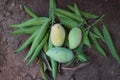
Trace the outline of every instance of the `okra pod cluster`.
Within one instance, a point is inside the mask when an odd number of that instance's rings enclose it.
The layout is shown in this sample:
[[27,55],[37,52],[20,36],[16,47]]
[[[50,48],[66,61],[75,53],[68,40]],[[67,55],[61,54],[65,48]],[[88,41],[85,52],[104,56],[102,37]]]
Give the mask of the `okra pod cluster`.
[[[88,60],[88,59],[84,51],[84,46],[88,46],[89,48],[93,46],[95,48],[105,57],[107,57],[106,53],[99,43],[98,40],[98,39],[104,42],[108,47],[114,58],[119,62],[120,62],[120,59],[118,55],[111,37],[110,34],[104,24],[102,33],[96,25],[98,22],[102,21],[103,16],[100,17],[94,14],[86,12],[86,11],[79,10],[78,6],[75,3],[74,6],[68,5],[68,10],[57,8],[55,0],[50,0],[49,12],[49,17],[40,17],[38,16],[25,5],[23,5],[25,12],[29,14],[32,18],[26,21],[19,24],[15,24],[9,25],[17,30],[14,31],[9,33],[14,35],[23,34],[29,34],[30,36],[15,52],[17,53],[24,49],[31,44],[30,48],[24,60],[29,62],[26,64],[30,64],[33,62],[38,58],[39,58],[40,68],[42,75],[45,80],[49,80],[49,76],[46,74],[46,70],[52,71],[51,72],[52,76],[54,80],[56,80],[58,65],[59,63],[70,64],[80,62],[86,63]],[[90,20],[94,18],[95,22],[91,24],[88,24],[87,20]],[[56,22],[56,17],[59,20],[57,21]]]

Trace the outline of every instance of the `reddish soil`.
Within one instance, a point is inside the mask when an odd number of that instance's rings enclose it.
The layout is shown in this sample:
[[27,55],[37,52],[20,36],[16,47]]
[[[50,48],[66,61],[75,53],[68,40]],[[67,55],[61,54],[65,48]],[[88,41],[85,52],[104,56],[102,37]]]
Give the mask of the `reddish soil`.
[[[25,51],[23,51],[18,54],[14,54],[14,50],[16,49],[27,39],[28,35],[24,35],[14,36],[9,34],[9,32],[13,30],[13,28],[10,28],[8,24],[19,23],[26,20],[30,18],[22,9],[22,8],[21,4],[24,3],[32,9],[37,15],[42,16],[48,16],[48,0],[0,0],[0,80],[43,80],[39,71],[39,66],[35,64],[29,65],[31,66],[26,66],[26,63],[24,62],[23,61],[25,55],[26,55]],[[95,49],[89,49],[87,48],[86,50],[87,54],[89,57],[90,64],[89,65],[75,71],[66,71],[64,70],[62,74],[58,74],[57,80],[120,80],[120,64],[116,62],[110,54],[106,47],[106,50],[108,54],[108,58],[105,58],[100,55]],[[119,25],[120,27],[120,0],[57,0],[58,4],[59,7],[67,9],[66,5],[69,4],[77,3],[78,4],[80,9],[98,14],[99,15],[105,14],[103,15],[105,15],[104,20],[104,21],[112,36],[114,42],[117,49],[118,53],[120,53],[120,29]]]

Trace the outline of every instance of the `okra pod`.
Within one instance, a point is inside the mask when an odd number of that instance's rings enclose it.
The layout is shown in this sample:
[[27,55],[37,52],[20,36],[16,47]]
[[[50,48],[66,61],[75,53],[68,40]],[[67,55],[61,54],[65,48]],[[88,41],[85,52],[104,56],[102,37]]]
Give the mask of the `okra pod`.
[[107,29],[105,25],[103,25],[103,33],[105,41],[112,55],[115,59],[116,60],[119,62],[120,62],[120,58],[116,50],[111,37],[110,34]]
[[31,58],[28,63],[29,64],[31,64],[36,58],[39,54],[43,47],[47,41],[48,37],[48,32],[43,39],[37,47],[34,52],[32,56],[31,57]]
[[50,0],[49,5],[50,5],[49,8],[49,18],[51,18],[52,22],[52,26],[54,22],[55,24],[55,16],[56,18],[55,14],[56,4],[56,0]]
[[[90,13],[85,11],[79,10],[81,14],[81,16],[85,17],[87,19],[96,19],[100,17],[92,13]],[[75,10],[73,6],[69,5],[68,4],[68,8],[72,11],[75,12]]]
[[37,18],[33,18],[21,23],[22,24],[17,24],[9,25],[12,27],[19,28],[23,28],[33,26],[39,26],[43,24],[46,20],[49,20],[49,18],[43,17],[39,17]]
[[[52,27],[53,25],[54,24],[56,15],[55,16],[56,3],[55,1],[57,0],[50,0],[49,11],[49,18],[51,18],[52,22]],[[52,68],[52,76],[54,80],[56,80],[57,72],[57,63],[58,62],[54,61],[51,57],[50,60]],[[50,38],[49,39],[49,49],[52,48],[52,44]]]
[[14,52],[18,52],[22,50],[27,47],[30,43],[32,43],[33,40],[37,34],[36,33],[35,31],[29,38],[29,39],[24,42],[20,48],[19,48]]
[[91,43],[90,42],[88,33],[90,32],[84,30],[83,33],[83,43],[89,47],[91,47]]
[[81,61],[82,62],[87,62],[88,58],[87,60],[87,57],[83,51],[83,44],[81,43],[79,47],[74,50],[74,51],[76,54],[77,59]]
[[[50,58],[50,60],[52,68],[52,75],[54,80],[56,80],[57,72],[57,63],[54,59]],[[49,48],[50,50],[53,46],[51,41],[49,37]]]
[[33,33],[41,27],[39,26],[33,26],[35,27],[25,28],[21,28],[16,30],[12,32],[9,33],[15,35],[22,34],[32,34]]
[[80,16],[68,11],[63,9],[58,9],[57,7],[56,12],[57,13],[62,14],[72,19],[74,19],[74,20],[79,22],[80,23],[85,23],[84,19],[80,17]]
[[50,20],[51,19],[47,20],[46,21],[37,32],[37,35],[33,41],[32,45],[29,52],[28,53],[24,60],[28,60],[26,59],[31,56],[34,51],[35,50],[42,39],[46,32],[47,31]]
[[92,42],[93,40],[94,46],[104,57],[108,57],[107,56],[105,52],[101,46],[100,46],[95,37],[93,33],[91,32],[89,32]]
[[79,23],[75,21],[68,17],[58,13],[55,14],[57,15],[59,19],[61,24],[62,24],[66,27],[70,29],[74,28],[75,27],[79,26]]
[[75,14],[79,15],[81,18],[81,14],[77,5],[75,3],[74,5],[74,10]]
[[96,35],[104,42],[105,42],[105,40],[103,35],[97,27],[98,26],[94,26],[93,29]]
[[44,65],[42,60],[39,62],[40,66],[40,71],[44,79],[45,80],[49,80],[47,75],[44,70]]
[[25,5],[23,5],[25,12],[31,16],[31,17],[35,18],[39,17]]

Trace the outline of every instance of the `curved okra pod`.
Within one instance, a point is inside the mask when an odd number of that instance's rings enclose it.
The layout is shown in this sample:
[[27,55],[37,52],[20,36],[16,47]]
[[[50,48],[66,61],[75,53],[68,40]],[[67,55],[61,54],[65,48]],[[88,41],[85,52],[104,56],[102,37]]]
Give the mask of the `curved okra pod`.
[[30,19],[26,21],[21,23],[22,24],[17,24],[9,25],[12,27],[19,28],[23,28],[33,26],[39,26],[43,24],[46,20],[49,20],[49,18],[43,17],[40,17],[36,18]]
[[27,60],[28,57],[30,57],[37,47],[40,42],[44,36],[48,28],[48,27],[50,20],[51,19],[47,20],[46,21],[37,32],[37,35],[33,41],[32,45],[27,55],[24,60]]
[[35,18],[39,17],[25,5],[23,5],[25,12],[29,14],[31,17]]

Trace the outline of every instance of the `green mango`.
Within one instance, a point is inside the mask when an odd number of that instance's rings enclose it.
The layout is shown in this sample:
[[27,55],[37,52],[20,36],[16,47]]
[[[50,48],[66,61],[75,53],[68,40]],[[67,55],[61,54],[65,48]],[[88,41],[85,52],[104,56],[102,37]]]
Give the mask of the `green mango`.
[[73,27],[70,31],[68,36],[69,46],[70,49],[74,49],[79,46],[80,43],[82,39],[82,32],[80,28],[76,27],[74,29]]
[[60,47],[56,47],[49,49],[46,53],[46,55],[52,58],[56,61],[61,63],[65,63],[71,61],[73,59],[74,55],[72,51],[72,50],[66,48]]
[[64,42],[65,38],[65,31],[63,27],[59,24],[54,24],[51,28],[50,37],[51,41],[54,46],[62,46]]

